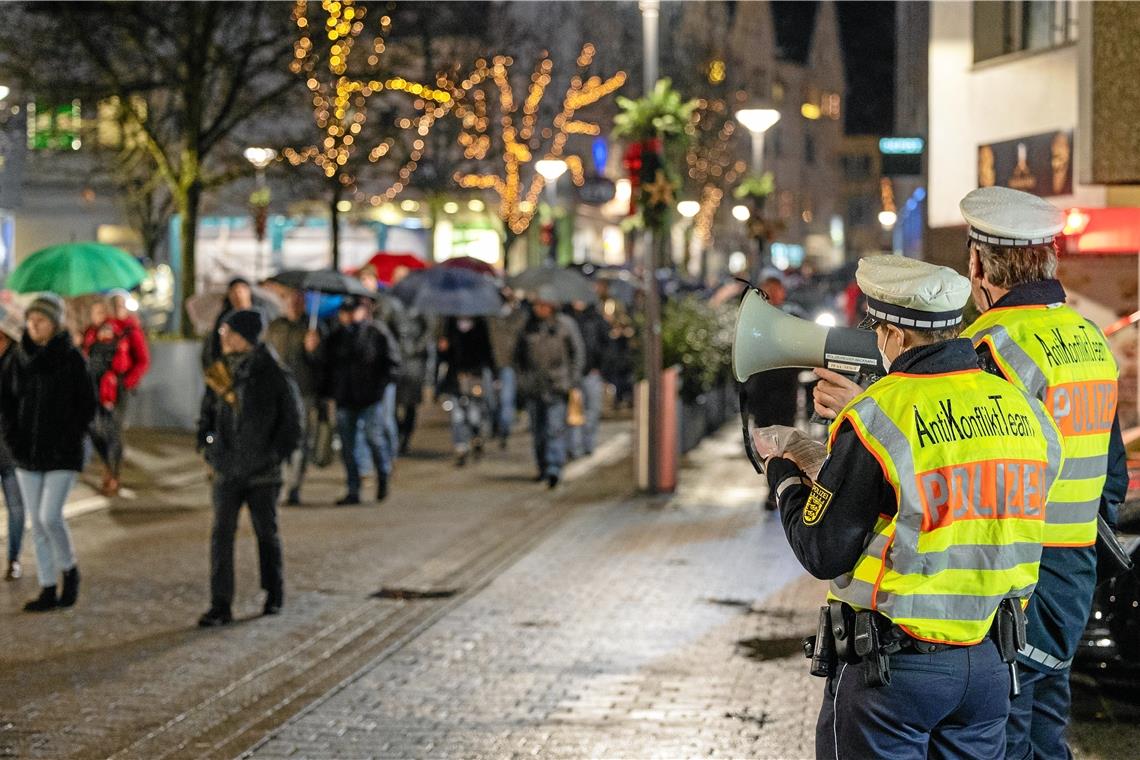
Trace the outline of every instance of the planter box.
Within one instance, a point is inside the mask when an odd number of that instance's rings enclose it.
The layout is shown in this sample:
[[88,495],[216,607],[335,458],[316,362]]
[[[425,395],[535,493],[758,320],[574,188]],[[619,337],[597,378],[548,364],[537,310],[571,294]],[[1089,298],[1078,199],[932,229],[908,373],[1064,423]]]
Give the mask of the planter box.
[[150,342],[151,366],[129,401],[127,424],[133,427],[196,430],[200,406],[205,387],[200,362],[201,343],[197,341],[163,341]]

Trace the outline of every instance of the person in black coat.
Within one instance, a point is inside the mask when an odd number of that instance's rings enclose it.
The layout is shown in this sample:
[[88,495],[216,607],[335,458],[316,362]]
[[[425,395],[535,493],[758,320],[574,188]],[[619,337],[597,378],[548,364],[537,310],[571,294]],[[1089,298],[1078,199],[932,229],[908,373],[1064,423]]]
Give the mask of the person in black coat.
[[577,324],[582,337],[585,350],[585,362],[580,386],[582,394],[584,425],[569,427],[569,452],[571,459],[592,454],[595,448],[605,393],[605,382],[602,375],[602,366],[610,341],[610,328],[605,319],[593,304],[577,301],[572,304],[570,314]]
[[482,317],[449,317],[444,325],[443,334],[438,344],[439,364],[447,368],[437,390],[437,394],[451,397],[443,404],[451,417],[452,440],[458,467],[466,464],[468,454],[473,447],[476,458],[482,454],[485,428],[490,416],[488,403],[495,363],[487,320]]
[[[13,357],[6,363],[0,382],[0,420],[3,436],[16,465],[16,476],[31,520],[41,592],[38,598],[27,603],[24,610],[36,612],[71,606],[78,600],[79,574],[73,544],[63,514],[64,505],[84,463],[84,438],[96,408],[96,400],[83,357],[63,327],[64,303],[50,292],[35,299],[26,310],[26,329]],[[62,573],[63,588],[57,597],[57,581]]]
[[211,539],[211,606],[198,622],[205,628],[232,622],[231,606],[234,592],[233,544],[241,504],[248,504],[258,546],[261,587],[267,592],[263,614],[276,614],[284,602],[282,549],[277,526],[276,506],[283,479],[282,464],[300,444],[302,406],[296,383],[269,346],[260,341],[265,322],[259,311],[243,310],[230,313],[220,329],[223,357],[208,368],[198,430],[198,445],[213,473],[214,522]]
[[[15,581],[22,577],[22,568],[19,560],[25,526],[25,512],[15,470],[16,466],[10,451],[0,434],[0,480],[8,514],[8,547],[6,572],[4,577],[6,581]],[[16,347],[22,337],[24,320],[23,315],[10,305],[0,305],[0,378],[8,363],[17,351]]]
[[377,501],[387,497],[388,481],[395,452],[390,450],[391,441],[387,433],[387,417],[383,402],[386,389],[397,375],[401,366],[401,357],[398,344],[388,327],[371,318],[372,307],[368,300],[347,298],[338,311],[338,325],[321,347],[326,385],[324,396],[333,399],[337,406],[337,424],[347,479],[347,495],[337,501],[338,506],[360,504],[361,473],[357,457],[358,432],[363,428],[364,440],[377,474]]

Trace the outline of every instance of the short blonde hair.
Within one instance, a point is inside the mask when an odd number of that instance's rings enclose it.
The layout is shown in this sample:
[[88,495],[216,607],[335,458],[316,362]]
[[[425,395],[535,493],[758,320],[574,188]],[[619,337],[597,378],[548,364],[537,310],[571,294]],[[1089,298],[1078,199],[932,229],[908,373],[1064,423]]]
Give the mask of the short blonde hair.
[[977,251],[982,267],[982,272],[989,282],[998,287],[1008,289],[1022,283],[1053,279],[1057,270],[1057,253],[1054,243],[1030,246],[1005,247],[971,240],[973,249]]

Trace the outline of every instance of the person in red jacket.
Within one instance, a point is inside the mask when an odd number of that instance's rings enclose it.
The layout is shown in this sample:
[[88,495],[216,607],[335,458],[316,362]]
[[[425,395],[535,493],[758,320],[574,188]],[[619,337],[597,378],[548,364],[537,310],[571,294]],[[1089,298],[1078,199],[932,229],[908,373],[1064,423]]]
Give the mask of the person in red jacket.
[[112,317],[115,301],[124,300],[117,293],[112,296],[112,304],[99,301],[92,305],[90,314],[91,322],[84,335],[83,350],[88,362],[88,369],[99,404],[90,432],[95,449],[104,462],[103,494],[109,496],[117,496],[120,486],[120,473],[123,456],[122,425],[126,410],[127,393],[135,388],[149,367],[149,354],[144,336],[136,318],[124,309],[124,318]]
[[150,367],[150,354],[145,334],[137,315],[128,308],[128,302],[132,300],[130,295],[126,290],[117,289],[109,292],[108,296],[111,308],[111,319],[117,323],[129,347],[130,365],[122,379],[123,387],[128,391],[134,391]]

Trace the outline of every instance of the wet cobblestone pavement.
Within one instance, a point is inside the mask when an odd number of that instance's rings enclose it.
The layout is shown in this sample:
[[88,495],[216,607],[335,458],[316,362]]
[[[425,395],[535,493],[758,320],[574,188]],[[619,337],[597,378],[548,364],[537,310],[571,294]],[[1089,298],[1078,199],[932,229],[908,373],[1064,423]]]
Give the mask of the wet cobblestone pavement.
[[[34,579],[0,586],[0,757],[77,758],[251,757],[256,758],[810,758],[823,681],[809,677],[798,640],[812,631],[824,584],[804,576],[792,557],[775,516],[758,508],[761,494],[731,428],[689,456],[678,495],[670,499],[632,499],[625,425],[610,424],[606,454],[571,466],[569,484],[552,495],[529,481],[530,461],[524,434],[477,466],[458,470],[446,459],[443,427],[423,431],[423,452],[400,462],[391,499],[383,504],[340,509],[323,506],[339,495],[339,466],[318,473],[308,496],[315,506],[282,510],[288,584],[285,611],[277,618],[260,618],[253,539],[245,524],[238,539],[238,625],[209,632],[192,627],[206,603],[206,555],[209,520],[202,482],[184,467],[159,490],[76,520],[73,526],[84,576],[84,593],[76,609],[44,616],[22,615],[18,607],[34,590]],[[1140,708],[1078,683],[1073,734],[1079,759],[1132,758],[1140,742]],[[424,599],[405,598],[409,591],[440,595]],[[373,598],[384,587],[392,598]]]

